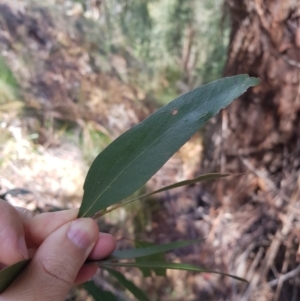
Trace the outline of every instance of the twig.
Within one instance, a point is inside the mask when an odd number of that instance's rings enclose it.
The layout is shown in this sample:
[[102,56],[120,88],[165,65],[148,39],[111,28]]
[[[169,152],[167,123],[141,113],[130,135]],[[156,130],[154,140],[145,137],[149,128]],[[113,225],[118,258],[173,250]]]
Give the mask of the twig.
[[[293,241],[293,237],[294,236],[290,235],[287,243],[286,250],[284,256],[284,261],[282,266],[281,273],[284,274],[287,272],[289,264],[289,259],[291,252]],[[278,301],[279,299],[282,288],[284,281],[280,277],[279,280],[276,290],[274,301]]]
[[300,263],[295,269],[283,275],[282,275],[277,279],[275,279],[267,283],[272,287],[275,287],[280,281],[284,282],[292,278],[297,276],[300,272]]
[[257,272],[252,278],[249,284],[240,301],[247,301],[249,300],[253,290],[256,290],[258,286],[258,284],[260,280],[260,276]]
[[283,226],[282,229],[278,229],[274,238],[267,253],[265,258],[266,258],[265,262],[262,268],[262,273],[261,271],[262,278],[265,278],[272,264],[273,263],[277,253],[283,240],[288,234],[290,231],[292,227],[292,222],[294,218],[294,213],[290,211],[286,222]]
[[250,162],[250,161],[242,157],[240,157],[241,162],[254,174],[258,177],[265,181],[267,185],[279,195],[280,194],[283,200],[287,202],[291,201],[290,200],[287,196],[280,191],[272,180],[271,180],[262,172],[256,169]]
[[290,65],[295,67],[300,68],[300,62],[298,62],[294,60],[288,59],[287,56],[283,55],[282,57],[285,62],[286,62]]
[[255,271],[257,267],[258,266],[260,261],[263,256],[264,252],[264,248],[262,247],[260,247],[259,250],[256,255],[251,265],[246,277],[244,278],[248,279],[252,279],[255,273]]

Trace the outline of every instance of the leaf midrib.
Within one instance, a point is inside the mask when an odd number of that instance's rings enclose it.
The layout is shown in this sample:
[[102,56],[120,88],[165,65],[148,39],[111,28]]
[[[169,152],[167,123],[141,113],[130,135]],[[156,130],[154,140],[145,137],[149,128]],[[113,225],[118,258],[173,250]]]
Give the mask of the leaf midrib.
[[[96,199],[88,208],[84,213],[83,216],[85,216],[91,209],[94,205],[100,198],[109,188],[119,177],[122,173],[124,173],[126,169],[127,169],[140,157],[154,144],[167,133],[172,129],[170,128],[166,131],[154,141],[146,148],[145,148],[143,152],[142,152],[134,159],[123,169],[119,172],[116,176],[102,192]],[[201,115],[200,119],[202,117]]]

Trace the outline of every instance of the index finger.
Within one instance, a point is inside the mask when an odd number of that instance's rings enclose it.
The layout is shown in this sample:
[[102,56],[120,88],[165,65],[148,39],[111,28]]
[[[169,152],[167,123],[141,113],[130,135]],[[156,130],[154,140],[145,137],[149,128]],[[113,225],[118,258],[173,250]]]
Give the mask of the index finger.
[[76,219],[78,215],[78,209],[71,209],[69,210],[65,210],[53,212],[48,212],[39,214],[28,218],[19,209],[19,214],[23,217],[23,221],[24,229],[27,245],[30,248],[37,248],[51,233],[55,231],[63,225],[67,223]]
[[[44,213],[37,215],[32,218],[24,219],[24,225],[26,241],[29,248],[38,248],[47,237],[53,232],[69,221],[75,220],[78,216],[79,209],[70,209],[72,210],[57,211],[59,212]],[[92,260],[99,260],[104,258],[110,255],[113,251],[115,249],[116,243],[115,239],[109,234],[104,233],[100,233],[96,244],[89,257]]]

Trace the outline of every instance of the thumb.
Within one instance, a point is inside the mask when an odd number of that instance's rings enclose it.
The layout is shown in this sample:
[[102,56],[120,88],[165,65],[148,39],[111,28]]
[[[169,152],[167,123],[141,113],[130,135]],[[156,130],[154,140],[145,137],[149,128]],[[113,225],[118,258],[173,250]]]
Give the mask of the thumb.
[[27,268],[13,284],[4,292],[3,296],[8,298],[4,300],[16,300],[22,296],[22,300],[26,301],[39,300],[64,300],[68,292],[73,284],[77,274],[92,250],[98,238],[98,226],[94,220],[85,218],[76,220],[65,224],[49,235],[44,241],[35,254]]

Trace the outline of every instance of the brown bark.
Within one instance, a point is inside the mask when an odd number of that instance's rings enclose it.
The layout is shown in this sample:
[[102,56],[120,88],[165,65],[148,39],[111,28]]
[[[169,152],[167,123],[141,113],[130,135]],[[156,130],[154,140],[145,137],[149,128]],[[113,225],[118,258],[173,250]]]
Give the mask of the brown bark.
[[[264,1],[260,0],[253,1],[231,1],[232,28],[231,44],[226,69],[226,75],[231,75],[239,73],[247,73],[260,77],[262,81],[261,85],[246,96],[244,101],[236,102],[231,108],[228,114],[239,116],[239,123],[231,125],[240,128],[238,138],[233,139],[238,142],[234,148],[240,152],[250,153],[249,147],[257,147],[261,150],[269,149],[279,144],[285,144],[299,133],[299,123],[300,97],[299,93],[300,73],[300,45],[298,39],[300,28],[300,2],[292,0],[281,1],[277,0]],[[253,117],[253,112],[257,112]]]
[[[239,300],[259,300],[252,294],[255,290],[264,300],[299,300],[300,296],[293,293],[297,281],[279,281],[279,275],[289,273],[299,265],[300,261],[299,241],[300,225],[299,215],[295,213],[300,203],[300,85],[300,0],[228,0],[226,5],[229,9],[232,22],[232,28],[228,58],[225,70],[225,76],[245,73],[261,78],[261,84],[248,92],[220,114],[215,121],[208,126],[206,133],[207,140],[205,159],[203,165],[205,171],[220,171],[238,175],[206,187],[216,204],[211,209],[211,216],[219,218],[214,224],[208,241],[215,242],[216,237],[221,236],[229,241],[218,248],[223,260],[229,266],[238,266],[237,258],[242,254],[246,258],[244,263],[248,268],[253,267],[255,272],[243,274],[250,281],[250,285],[239,292]],[[230,226],[235,229],[228,235],[226,228],[227,222],[224,212],[231,215]],[[251,258],[245,254],[249,244],[254,244]],[[267,283],[269,294],[259,293],[265,290],[263,283]],[[255,267],[253,258],[259,258]]]
[[[282,172],[292,172],[299,167],[300,119],[300,46],[299,42],[300,28],[300,1],[288,0],[283,1],[275,0],[264,1],[260,0],[242,1],[227,1],[232,19],[232,30],[230,46],[225,72],[226,76],[244,73],[261,78],[261,84],[247,93],[243,97],[236,101],[224,112],[219,120],[222,142],[218,146],[215,139],[213,143],[214,153],[212,158],[210,154],[205,165],[212,169],[233,173],[245,171],[245,161],[243,164],[241,158],[249,160],[254,168],[264,167],[270,175],[279,175],[277,183],[279,187],[283,176]],[[227,193],[223,187],[219,193],[219,197]]]

